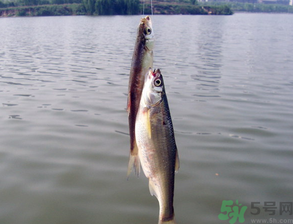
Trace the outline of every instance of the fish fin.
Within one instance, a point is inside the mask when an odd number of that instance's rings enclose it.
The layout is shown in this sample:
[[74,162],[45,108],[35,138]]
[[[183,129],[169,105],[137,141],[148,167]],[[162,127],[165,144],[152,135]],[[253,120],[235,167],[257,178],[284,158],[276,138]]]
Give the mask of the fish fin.
[[175,172],[178,172],[180,167],[180,163],[179,158],[178,151],[176,148],[176,153],[175,166]]
[[149,189],[151,196],[154,196],[154,194],[157,198],[157,195],[155,191],[155,185],[151,179],[149,177]]
[[152,135],[151,127],[150,114],[150,110],[146,108],[144,108],[148,111],[146,111],[147,115],[146,117],[147,121],[146,122],[147,126],[147,130],[149,139],[151,139]]
[[140,162],[139,158],[137,154],[135,155],[130,154],[129,162],[128,165],[127,178],[128,180],[130,173],[132,172],[133,166],[134,168],[135,174],[138,178],[140,174]]
[[148,135],[148,136],[150,140],[152,135],[151,126],[150,113],[150,109],[147,107],[143,107],[142,112],[144,115],[145,122],[146,126],[146,128]]
[[131,101],[130,97],[130,93],[128,93],[127,104],[127,109],[128,115],[130,113]]

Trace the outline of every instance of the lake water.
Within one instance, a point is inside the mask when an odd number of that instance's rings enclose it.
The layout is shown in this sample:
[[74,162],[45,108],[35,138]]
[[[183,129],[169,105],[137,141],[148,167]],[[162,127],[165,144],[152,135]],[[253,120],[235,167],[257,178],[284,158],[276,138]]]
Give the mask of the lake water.
[[[77,17],[48,17],[0,18],[0,224],[151,224],[158,223],[158,204],[156,199],[149,194],[147,179],[143,175],[137,179],[134,175],[127,181],[126,176],[129,152],[128,120],[126,110],[126,103],[129,73],[137,26],[142,16]],[[293,202],[293,14],[235,14],[231,16],[152,16],[156,40],[154,55],[154,67],[160,68],[165,78],[166,89],[174,125],[181,166],[176,176],[175,197],[175,213],[178,224],[215,223],[229,223],[228,220],[218,220],[223,200],[232,200],[235,206],[237,201],[246,207],[244,223],[252,223],[251,218],[293,219],[289,212],[280,214],[281,202]],[[275,210],[275,215],[269,215],[268,210]],[[271,206],[267,211],[262,207]]]

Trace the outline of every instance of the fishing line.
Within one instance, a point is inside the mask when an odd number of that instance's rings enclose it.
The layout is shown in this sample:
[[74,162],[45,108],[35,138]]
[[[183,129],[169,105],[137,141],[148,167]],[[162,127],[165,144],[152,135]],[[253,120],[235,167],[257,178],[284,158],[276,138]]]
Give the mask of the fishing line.
[[[144,15],[145,1],[146,0],[143,0],[142,14]],[[153,9],[153,5],[152,0],[151,1],[151,14],[154,15]]]

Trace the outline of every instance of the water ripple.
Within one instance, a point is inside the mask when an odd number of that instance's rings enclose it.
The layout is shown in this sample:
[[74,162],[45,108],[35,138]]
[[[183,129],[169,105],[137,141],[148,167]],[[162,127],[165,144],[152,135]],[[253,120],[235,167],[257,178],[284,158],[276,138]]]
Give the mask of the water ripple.
[[[129,72],[139,16],[77,16],[71,17],[50,17],[0,18],[0,42],[0,95],[2,100],[0,114],[1,127],[0,138],[1,143],[0,154],[0,223],[15,224],[62,223],[66,224],[95,223],[135,223],[148,224],[157,222],[158,207],[157,201],[149,195],[146,178],[126,180],[129,151],[129,139],[126,107]],[[248,206],[257,198],[261,201],[286,201],[292,193],[293,182],[292,177],[292,118],[293,52],[292,45],[293,25],[291,15],[283,14],[236,14],[230,17],[215,16],[152,16],[156,32],[156,43],[154,51],[154,66],[162,69],[174,126],[181,167],[176,177],[175,206],[177,223],[219,223],[218,215],[223,200],[236,200]],[[269,218],[260,214],[259,218]]]

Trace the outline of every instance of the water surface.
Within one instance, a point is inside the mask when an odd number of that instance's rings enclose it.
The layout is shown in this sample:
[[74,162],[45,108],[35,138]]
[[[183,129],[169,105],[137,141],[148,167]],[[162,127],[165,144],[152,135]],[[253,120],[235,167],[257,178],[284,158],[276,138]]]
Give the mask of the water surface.
[[[127,182],[126,178],[129,150],[129,143],[127,114],[125,110],[130,66],[138,22],[141,16],[82,17],[48,17],[0,18],[0,178],[0,223],[11,224],[87,224],[98,223],[143,224],[158,223],[158,203],[149,193],[147,180],[143,175],[138,179],[133,176]],[[272,218],[264,210],[258,215],[250,215],[250,202],[260,202],[262,207],[265,201],[274,201],[279,209],[278,203],[285,201],[293,202],[292,186],[293,132],[293,16],[288,14],[236,14],[232,16],[152,16],[156,40],[154,55],[154,66],[160,68],[163,74],[174,125],[181,165],[180,172],[176,175],[175,204],[176,218],[179,224],[208,223],[229,223],[218,219],[223,200],[237,200],[248,207],[245,223],[251,223],[249,218]],[[275,218],[293,218],[289,215],[277,216],[277,212]]]

